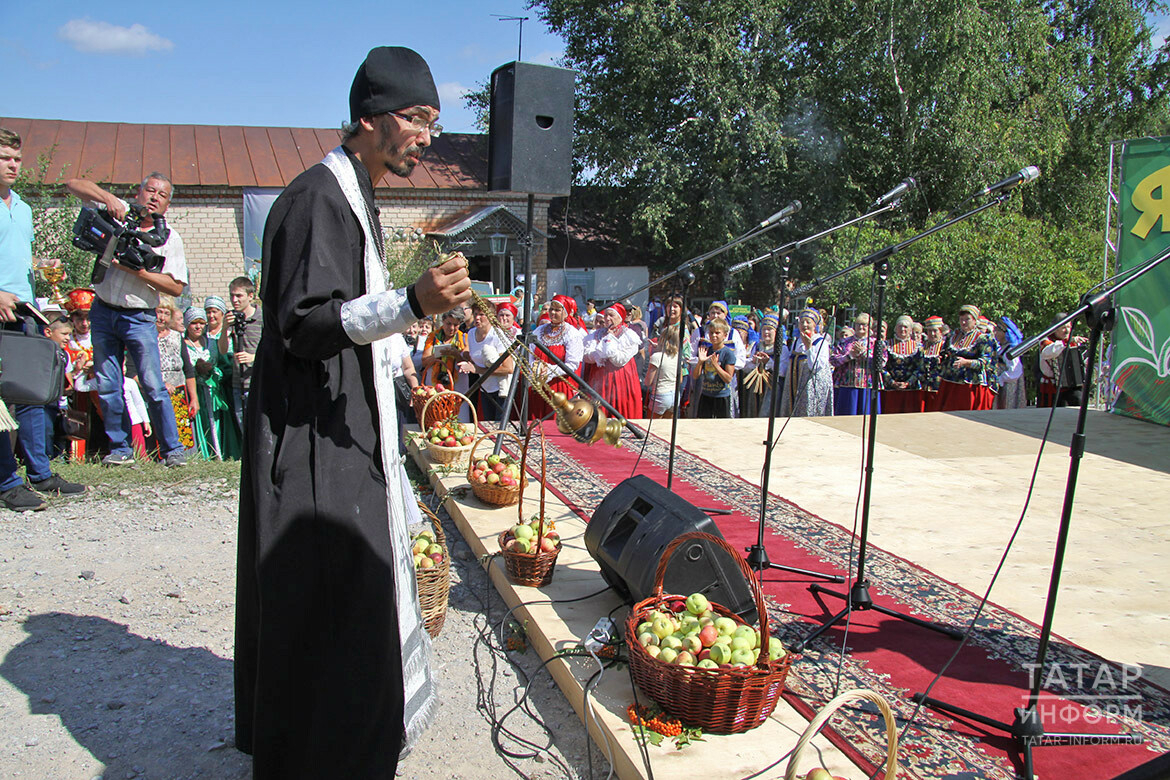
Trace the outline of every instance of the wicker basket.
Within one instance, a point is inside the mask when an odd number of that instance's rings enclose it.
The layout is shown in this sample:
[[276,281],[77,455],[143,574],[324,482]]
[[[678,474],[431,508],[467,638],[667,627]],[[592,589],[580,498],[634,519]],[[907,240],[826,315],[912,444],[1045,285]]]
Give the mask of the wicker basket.
[[[421,398],[412,394],[411,399],[412,407],[421,428],[424,432],[437,422],[445,420],[456,414],[466,397],[456,392],[445,390],[433,396]],[[441,398],[444,400],[433,404],[431,402]]]
[[[545,483],[546,479],[544,439],[543,427],[539,421],[534,421],[530,426],[526,435],[521,457],[521,475],[526,474],[527,459],[532,435],[535,429],[540,429],[541,455],[541,469],[538,530],[536,539],[537,551],[526,553],[505,549],[508,531],[502,532],[499,536],[499,542],[509,581],[516,585],[535,587],[540,587],[550,583],[553,576],[555,564],[560,551],[559,545],[553,551],[540,551],[539,546],[545,534]],[[521,490],[517,505],[518,523],[524,523],[523,510],[523,490]]]
[[[724,734],[742,733],[763,723],[773,711],[782,692],[789,667],[799,656],[790,653],[774,661],[768,659],[767,642],[776,640],[770,637],[766,609],[758,580],[739,554],[722,539],[705,533],[692,532],[677,537],[668,545],[657,565],[654,594],[634,605],[627,619],[626,638],[636,637],[636,628],[649,612],[686,597],[664,594],[662,588],[666,566],[678,546],[692,540],[701,539],[725,548],[738,564],[745,579],[750,583],[760,619],[761,653],[756,664],[746,667],[712,669],[666,663],[651,656],[636,639],[627,643],[631,671],[638,687],[664,710],[686,724],[708,732]],[[715,614],[745,624],[742,619],[725,607],[712,603],[710,607]]]
[[526,474],[521,469],[519,484],[511,486],[497,484],[482,484],[471,480],[471,471],[475,462],[475,451],[482,442],[498,435],[503,435],[511,437],[523,448],[523,444],[517,435],[507,430],[494,430],[481,435],[473,444],[469,459],[468,478],[469,483],[475,496],[485,503],[497,506],[509,506],[518,502],[523,488],[527,483]]
[[876,704],[883,717],[887,740],[887,757],[884,778],[888,780],[894,780],[897,774],[898,766],[897,758],[898,738],[897,728],[891,708],[883,697],[868,689],[853,689],[840,694],[825,705],[809,723],[791,754],[784,780],[797,780],[797,766],[802,752],[807,745],[824,726],[835,711],[850,701],[859,700],[866,700]]
[[[473,447],[474,443],[457,447],[447,447],[435,445],[427,440],[427,452],[432,461],[446,465],[458,464],[465,462]],[[422,414],[418,415],[420,420],[427,416],[429,407],[435,402],[440,400],[445,407],[449,407],[450,403],[444,396],[452,395],[460,399],[453,412],[437,421],[442,422],[456,415],[463,402],[466,402],[471,411],[472,421],[478,432],[478,419],[474,404],[464,395],[455,391],[445,390],[427,399],[423,406]],[[430,426],[426,426],[423,430],[424,436]]]
[[436,538],[436,543],[443,547],[443,560],[438,566],[428,569],[415,569],[418,594],[422,615],[428,633],[433,639],[440,633],[444,623],[447,610],[450,584],[449,563],[450,553],[439,518],[422,502],[417,502],[421,512],[429,519]]

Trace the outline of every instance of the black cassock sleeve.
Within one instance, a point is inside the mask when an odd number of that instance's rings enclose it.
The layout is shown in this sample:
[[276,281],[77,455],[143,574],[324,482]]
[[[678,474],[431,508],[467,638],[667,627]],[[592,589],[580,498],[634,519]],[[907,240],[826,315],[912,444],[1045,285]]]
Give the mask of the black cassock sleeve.
[[300,178],[275,203],[266,223],[264,243],[265,303],[275,315],[275,323],[286,351],[298,357],[311,360],[326,360],[355,345],[342,326],[341,305],[363,294],[363,266],[353,259],[363,257],[363,241],[360,226],[328,170],[319,166]]

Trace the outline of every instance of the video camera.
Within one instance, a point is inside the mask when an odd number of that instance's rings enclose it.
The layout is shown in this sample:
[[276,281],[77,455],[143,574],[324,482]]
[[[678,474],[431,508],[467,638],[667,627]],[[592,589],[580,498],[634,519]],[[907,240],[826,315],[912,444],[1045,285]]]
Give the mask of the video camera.
[[[86,206],[82,208],[73,227],[73,245],[81,250],[94,252],[98,254],[91,280],[95,284],[101,282],[107,269],[115,258],[120,265],[133,270],[160,271],[165,261],[164,257],[154,252],[153,248],[164,245],[169,237],[169,229],[162,214],[149,213],[146,207],[136,203],[131,203],[124,222],[117,219],[103,206],[96,208]],[[142,231],[135,226],[148,217],[154,221],[151,230]]]

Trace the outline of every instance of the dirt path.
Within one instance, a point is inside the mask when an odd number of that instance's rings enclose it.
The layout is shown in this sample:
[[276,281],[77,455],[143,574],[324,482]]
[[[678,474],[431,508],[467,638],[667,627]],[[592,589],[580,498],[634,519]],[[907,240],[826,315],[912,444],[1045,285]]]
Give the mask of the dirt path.
[[[174,487],[130,487],[53,505],[44,513],[0,513],[0,719],[0,776],[12,780],[160,778],[209,778],[229,780],[251,777],[250,759],[233,747],[232,676],[236,489],[231,479],[193,477]],[[500,717],[521,697],[523,681],[540,664],[534,653],[510,653],[514,665],[484,642],[503,616],[503,604],[444,513],[445,532],[453,544],[451,609],[434,651],[441,701],[439,719],[398,771],[402,778],[589,777],[586,743],[580,721],[545,673],[536,675],[531,696],[532,712],[547,724],[551,738],[521,711],[509,716],[506,727],[539,745],[553,744],[534,758],[508,758],[493,746],[491,719]],[[594,777],[605,777],[609,765],[593,749]],[[508,749],[516,754],[533,752],[513,740]]]

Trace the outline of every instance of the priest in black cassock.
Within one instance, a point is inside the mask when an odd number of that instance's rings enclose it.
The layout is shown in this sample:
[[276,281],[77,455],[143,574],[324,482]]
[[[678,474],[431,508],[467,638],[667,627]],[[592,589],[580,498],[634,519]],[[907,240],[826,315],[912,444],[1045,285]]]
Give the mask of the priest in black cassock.
[[438,128],[439,98],[428,66],[418,54],[402,47],[372,49],[355,76],[350,94],[351,121],[338,148],[295,179],[275,202],[266,221],[263,243],[263,336],[255,358],[241,479],[235,662],[237,747],[253,755],[257,780],[304,778],[393,778],[400,752],[408,749],[431,721],[436,704],[428,638],[419,613],[407,527],[419,514],[398,453],[398,432],[388,335],[404,331],[419,318],[451,309],[471,296],[465,261],[460,256],[430,270],[405,289],[387,289],[383,238],[374,203],[374,188],[387,172],[408,177]]

